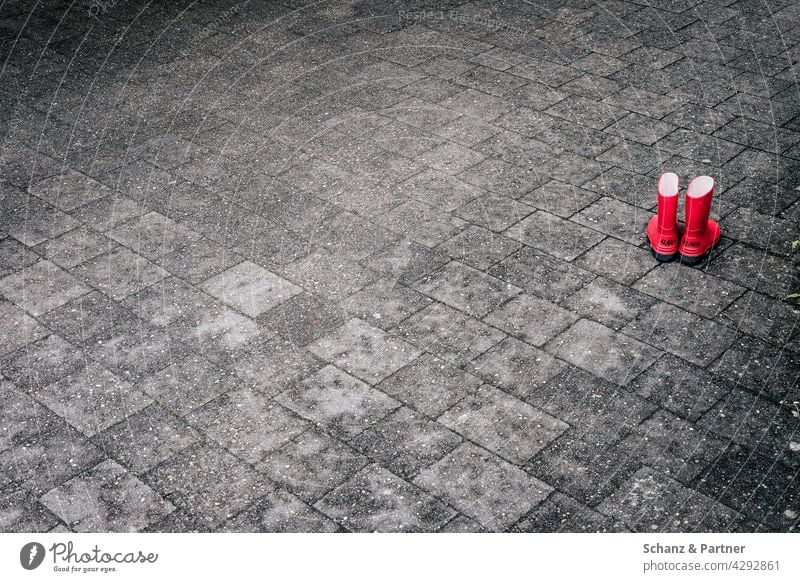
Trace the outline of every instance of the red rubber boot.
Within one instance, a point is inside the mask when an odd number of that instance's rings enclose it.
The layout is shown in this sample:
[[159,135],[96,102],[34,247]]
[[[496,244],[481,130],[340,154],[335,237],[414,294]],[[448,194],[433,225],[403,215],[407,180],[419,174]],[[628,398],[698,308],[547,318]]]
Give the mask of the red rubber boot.
[[647,226],[647,234],[653,254],[659,262],[668,262],[674,259],[678,251],[678,230],[677,215],[679,184],[679,177],[673,173],[665,173],[660,177],[658,185],[658,192],[657,215],[650,220]]
[[679,251],[683,264],[694,265],[700,263],[719,241],[721,237],[721,230],[717,222],[709,218],[715,184],[713,178],[706,176],[701,176],[696,178],[690,183],[686,193],[686,203],[685,214],[686,220],[684,232],[679,247]]

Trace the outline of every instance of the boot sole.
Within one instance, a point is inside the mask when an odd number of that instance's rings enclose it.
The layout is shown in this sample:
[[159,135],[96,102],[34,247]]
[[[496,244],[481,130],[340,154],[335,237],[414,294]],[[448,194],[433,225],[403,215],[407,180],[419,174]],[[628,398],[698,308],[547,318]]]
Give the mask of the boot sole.
[[711,249],[705,253],[701,255],[696,256],[692,256],[680,255],[681,263],[690,266],[696,266],[701,263],[708,259],[711,253]]
[[678,253],[666,254],[662,254],[658,253],[654,250],[652,246],[650,248],[651,253],[657,261],[664,263],[673,261],[677,257]]

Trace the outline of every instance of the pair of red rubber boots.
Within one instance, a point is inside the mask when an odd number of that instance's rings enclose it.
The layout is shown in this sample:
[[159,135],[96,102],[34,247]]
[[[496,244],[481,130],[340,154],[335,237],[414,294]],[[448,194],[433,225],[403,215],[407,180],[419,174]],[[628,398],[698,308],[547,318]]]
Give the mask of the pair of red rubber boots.
[[721,237],[721,230],[717,222],[709,218],[715,184],[713,178],[706,176],[697,177],[691,181],[686,191],[685,222],[682,233],[677,218],[679,186],[679,177],[673,173],[665,173],[659,178],[657,213],[648,223],[647,232],[652,252],[659,262],[670,262],[679,254],[682,262],[689,265],[699,264],[718,243]]

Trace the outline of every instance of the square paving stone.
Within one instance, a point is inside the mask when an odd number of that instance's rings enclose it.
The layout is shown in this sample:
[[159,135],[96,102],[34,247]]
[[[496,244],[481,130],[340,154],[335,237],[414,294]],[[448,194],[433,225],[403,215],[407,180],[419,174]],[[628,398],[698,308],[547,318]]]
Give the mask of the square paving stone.
[[446,254],[434,250],[408,239],[404,240],[377,253],[365,261],[365,265],[386,279],[404,285],[409,285],[423,276],[441,267],[449,261]]
[[161,257],[159,264],[168,271],[185,279],[192,284],[197,284],[241,262],[241,258],[237,254],[221,245],[209,240],[202,238],[192,242],[179,250],[167,254]]
[[151,397],[157,400],[166,408],[180,415],[184,415],[223,394],[236,388],[238,383],[238,378],[225,368],[208,361],[199,356],[189,356],[174,363],[141,381],[137,386]]
[[775,254],[784,254],[790,251],[792,242],[797,236],[797,225],[790,221],[762,214],[748,208],[740,208],[725,217],[724,225],[726,229],[724,234],[734,239]]
[[598,199],[599,195],[592,192],[570,184],[566,184],[552,179],[546,184],[535,189],[518,200],[523,203],[557,216],[566,218],[574,214]]
[[399,238],[398,234],[375,225],[369,221],[348,212],[341,212],[334,217],[321,220],[302,235],[315,245],[335,254],[339,254],[347,257],[352,260],[361,260],[394,242]]
[[267,333],[257,337],[243,348],[235,352],[231,359],[231,366],[244,385],[255,387],[267,395],[274,395],[286,389],[290,383],[308,377],[323,367],[326,363],[304,348],[287,339]]
[[785,301],[776,300],[760,294],[751,292],[743,295],[716,318],[718,322],[736,327],[740,331],[755,336],[764,341],[778,345],[779,347],[796,344],[800,335],[800,310],[796,307]]
[[471,361],[504,338],[505,334],[457,311],[447,306],[435,303],[410,317],[396,327],[397,334],[420,348],[438,355],[452,362]]
[[583,184],[583,188],[594,192],[601,196],[609,197],[648,210],[654,207],[656,203],[657,179],[615,167],[611,167],[595,178]]
[[794,269],[789,260],[769,254],[762,250],[755,249],[739,244],[734,244],[709,264],[706,273],[712,275],[717,276],[781,300],[794,290]]
[[341,305],[332,302],[323,297],[307,293],[300,293],[278,306],[262,314],[257,320],[260,327],[275,331],[297,345],[304,346],[331,332],[343,324],[347,319],[347,314]]
[[0,444],[0,451],[8,450],[38,435],[52,431],[61,424],[60,419],[48,409],[17,389],[14,385],[6,381],[0,381]]
[[67,212],[94,200],[104,197],[110,193],[109,188],[87,176],[73,170],[67,170],[65,173],[42,180],[29,188],[29,192],[60,209]]
[[730,386],[720,377],[670,354],[665,354],[652,366],[631,383],[628,388],[640,396],[690,421],[696,421],[723,396],[728,393]]
[[457,260],[476,269],[484,271],[494,264],[505,258],[522,247],[520,243],[509,238],[494,233],[486,229],[475,226],[471,226],[439,246],[438,249],[446,253],[452,258]]
[[106,232],[127,221],[145,214],[147,210],[128,197],[116,194],[109,195],[84,205],[71,212],[71,216],[79,220],[98,232]]
[[29,534],[34,532],[41,533],[47,532],[58,525],[58,518],[48,510],[32,495],[21,489],[12,489],[8,491],[0,493],[0,530],[7,534],[12,533],[25,533]]
[[790,468],[778,462],[774,458],[762,456],[744,447],[731,446],[717,458],[711,466],[696,479],[696,486],[698,491],[722,503],[739,511],[756,522],[781,532],[795,532],[800,522],[798,507],[800,496],[800,483],[797,478],[797,468]]
[[39,256],[27,247],[13,238],[0,236],[0,278],[4,277],[32,264],[39,260]]
[[69,340],[77,344],[82,344],[100,334],[106,334],[116,328],[135,328],[142,323],[135,315],[99,291],[93,291],[67,303],[60,307],[48,312],[40,318],[43,323]]
[[582,440],[573,432],[569,432],[555,441],[532,459],[525,468],[529,473],[540,478],[590,507],[594,507],[634,473],[642,465],[639,461],[616,444],[598,443],[592,440]]
[[8,353],[48,335],[48,330],[39,324],[35,319],[5,300],[0,300],[0,319],[5,323],[0,331],[0,353]]
[[276,401],[304,417],[324,427],[338,437],[346,440],[355,436],[385,416],[400,404],[392,398],[332,366],[328,365],[312,376],[298,383],[276,397]]
[[406,197],[412,197],[448,212],[453,210],[482,194],[482,190],[464,182],[448,174],[434,170],[426,170],[410,178],[398,186],[398,191]]
[[233,267],[206,281],[200,286],[213,296],[234,307],[251,317],[255,317],[300,293],[301,289],[278,276],[249,261],[245,261]]
[[697,269],[687,269],[676,263],[662,265],[658,268],[651,271],[634,284],[633,288],[662,300],[679,306],[705,317],[712,318],[727,307],[738,297],[745,292],[745,288],[709,275]]
[[288,492],[279,490],[269,494],[244,511],[221,526],[218,531],[238,533],[244,532],[255,533],[263,532],[268,533],[331,533],[339,531],[339,526],[316,510],[307,505]]
[[645,467],[638,471],[612,495],[598,506],[598,510],[610,516],[621,520],[635,532],[680,532],[684,531],[705,532],[724,532],[733,530],[741,519],[737,512],[711,498],[683,486],[674,480]]
[[515,285],[530,293],[551,301],[559,301],[578,289],[594,278],[593,274],[568,262],[556,258],[530,248],[526,247],[489,269],[489,274]]
[[158,520],[174,510],[173,506],[162,499],[160,495],[112,460],[106,460],[84,473],[49,491],[41,498],[42,503],[62,519],[73,532],[136,532]]
[[199,524],[211,527],[217,526],[270,492],[271,488],[260,475],[246,464],[227,452],[211,445],[197,445],[186,450],[159,466],[145,476],[146,481],[168,501],[177,507],[188,511],[195,516]]
[[287,266],[281,270],[281,274],[309,292],[338,301],[358,291],[378,278],[376,274],[348,258],[322,251],[317,251]]
[[56,334],[51,334],[45,338],[22,348],[0,359],[0,364],[6,377],[14,381],[20,389],[29,392],[45,386],[84,367],[86,363],[86,358],[83,352]]
[[505,391],[524,399],[565,368],[566,364],[556,359],[544,352],[513,338],[506,338],[494,347],[490,349],[473,362],[471,371],[490,383],[499,386]]
[[15,200],[10,196],[0,203],[3,213],[3,230],[25,245],[31,247],[79,226],[81,222],[32,196],[20,196],[21,200]]
[[154,326],[165,327],[182,317],[197,317],[202,313],[216,306],[217,302],[214,298],[191,286],[176,277],[168,277],[128,297],[122,304]]
[[94,359],[116,373],[135,381],[145,375],[151,374],[181,359],[189,352],[189,348],[171,337],[164,331],[144,325],[132,329],[124,328],[116,328],[101,336],[97,336],[84,345],[86,352]]
[[485,315],[493,309],[518,293],[521,289],[452,260],[440,271],[425,277],[416,283],[415,288],[419,291],[450,306],[477,317]]
[[655,304],[638,318],[625,326],[622,331],[626,334],[651,344],[700,366],[704,366],[712,362],[730,346],[736,336],[735,331],[668,304],[659,302]]
[[47,260],[42,260],[0,280],[0,291],[6,299],[10,300],[34,316],[39,316],[68,302],[77,297],[87,293],[91,290],[74,277]]
[[312,353],[325,360],[329,361],[368,383],[376,384],[417,357],[421,352],[412,345],[388,335],[382,330],[373,326],[355,317],[336,331],[312,343],[308,348]]
[[316,503],[314,507],[335,520],[350,531],[359,532],[427,532],[436,531],[455,515],[455,511],[418,488],[402,480],[385,469],[376,465],[370,465]]
[[394,397],[415,409],[435,418],[458,401],[481,385],[481,380],[430,354],[426,353],[379,384],[380,390]]
[[43,257],[64,268],[71,268],[85,261],[110,251],[116,244],[109,239],[85,227],[79,227],[55,238],[44,242],[36,246],[36,251],[41,253]]
[[792,414],[793,408],[791,402],[784,402],[779,406],[765,398],[744,390],[734,389],[705,414],[698,424],[709,430],[730,440],[748,447],[769,458],[780,459],[787,465],[800,469],[800,455],[792,447],[797,448],[797,417]]
[[457,112],[481,119],[485,121],[490,121],[505,113],[513,109],[513,104],[500,97],[490,95],[471,89],[466,89],[461,92],[448,97],[444,100],[439,102],[440,105]]
[[101,451],[86,440],[82,434],[66,425],[61,425],[53,431],[37,435],[0,454],[0,472],[38,496],[61,484],[82,471],[97,464],[101,459]]
[[539,389],[527,397],[526,401],[536,408],[541,410],[570,424],[576,437],[588,442],[611,443],[627,435],[644,419],[657,410],[655,406],[632,394],[581,370],[573,368],[567,368],[547,382]]
[[349,447],[321,431],[310,429],[290,441],[280,449],[271,453],[257,465],[257,469],[266,475],[270,480],[287,489],[305,501],[312,503],[352,476],[370,462],[366,458]]
[[610,237],[604,240],[573,261],[575,265],[595,272],[624,285],[629,285],[654,268],[657,264],[649,251]]
[[561,303],[581,316],[591,319],[617,330],[636,317],[642,312],[655,303],[655,299],[609,280],[600,276]]
[[259,336],[260,332],[258,325],[251,319],[227,307],[214,305],[209,310],[194,317],[188,317],[177,321],[169,328],[172,336],[179,338],[196,351],[202,352],[209,359],[224,361],[230,359],[232,353],[242,349],[250,342]]
[[532,213],[534,209],[513,199],[503,195],[489,192],[455,210],[454,214],[473,224],[496,232],[500,232],[508,228]]
[[727,439],[722,439],[707,430],[660,409],[651,417],[647,419],[628,437],[619,446],[636,459],[660,472],[686,484],[691,483],[695,477],[707,468],[728,445]]
[[405,237],[428,247],[433,247],[457,234],[467,225],[466,221],[451,214],[417,200],[412,200],[399,205],[374,219],[383,226]]
[[552,303],[527,294],[520,294],[496,309],[484,317],[484,321],[526,342],[536,346],[541,346],[576,321],[577,317],[571,313]]
[[152,263],[143,257],[123,247],[119,247],[109,253],[97,257],[73,269],[73,272],[87,283],[105,293],[115,300],[121,300],[132,294],[161,280],[169,275],[166,271]]
[[569,497],[558,492],[554,492],[541,504],[511,528],[513,532],[528,533],[558,533],[562,532],[583,533],[612,533],[628,531],[623,525],[613,519],[599,513]]
[[644,227],[652,216],[650,212],[612,198],[604,197],[584,209],[572,217],[575,222],[634,245],[639,245],[646,240]]
[[200,438],[199,434],[163,407],[153,403],[93,437],[93,441],[112,457],[137,474],[141,474],[197,442]]
[[470,443],[464,443],[434,465],[424,470],[414,479],[414,483],[447,502],[491,531],[503,531],[544,500],[552,490],[550,486],[529,475],[517,467]]
[[547,182],[548,178],[544,176],[536,166],[521,167],[493,157],[484,160],[460,173],[458,177],[467,182],[494,193],[513,199],[519,199],[532,190]]
[[509,237],[568,261],[572,260],[605,238],[605,235],[581,226],[543,211],[538,211],[508,229],[505,234]]
[[566,331],[555,338],[546,349],[551,353],[602,378],[624,386],[658,359],[660,352],[656,349],[601,325],[587,320],[580,320]]
[[262,394],[249,389],[242,389],[226,393],[192,412],[186,416],[186,421],[203,432],[208,438],[217,442],[226,449],[244,460],[253,464],[258,463],[269,453],[279,448],[292,438],[308,428],[308,423]]
[[597,129],[601,130],[625,116],[627,112],[614,106],[577,96],[570,96],[546,110],[546,113]]
[[390,279],[381,279],[351,296],[344,301],[343,306],[346,312],[382,329],[388,329],[431,303],[431,299]]
[[514,463],[523,464],[551,441],[568,429],[569,425],[534,408],[524,402],[493,387],[485,386],[458,403],[440,417],[438,421],[458,433]]
[[408,480],[421,470],[437,461],[461,443],[460,438],[443,427],[408,408],[401,407],[362,433],[352,441],[351,445],[365,455],[373,459],[396,474]]
[[126,246],[142,256],[154,261],[162,256],[191,243],[199,238],[199,234],[156,212],[151,212],[140,217],[123,224],[107,232],[107,236]]
[[98,364],[91,363],[85,369],[33,393],[34,397],[86,435],[91,436],[109,427],[151,403],[151,399],[131,385]]

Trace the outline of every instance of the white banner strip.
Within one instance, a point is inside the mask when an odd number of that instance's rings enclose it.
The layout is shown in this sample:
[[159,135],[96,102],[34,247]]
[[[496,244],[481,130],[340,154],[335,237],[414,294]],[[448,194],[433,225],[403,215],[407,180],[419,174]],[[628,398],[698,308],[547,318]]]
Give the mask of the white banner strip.
[[119,581],[207,579],[253,580],[345,580],[349,582],[420,579],[463,580],[541,579],[630,580],[734,580],[741,579],[775,581],[800,579],[800,537],[793,534],[1,534],[0,539],[0,580],[98,580]]

